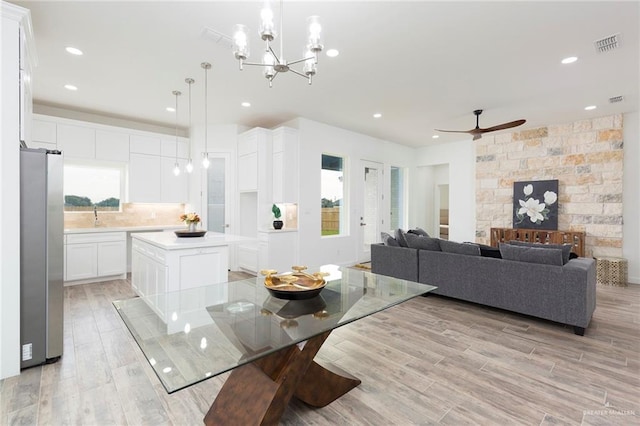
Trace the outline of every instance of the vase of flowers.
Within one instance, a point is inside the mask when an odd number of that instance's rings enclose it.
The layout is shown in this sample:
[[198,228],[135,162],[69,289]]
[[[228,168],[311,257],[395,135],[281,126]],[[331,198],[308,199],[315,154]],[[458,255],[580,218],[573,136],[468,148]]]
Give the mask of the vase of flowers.
[[195,232],[197,231],[197,227],[201,220],[199,216],[194,212],[190,213],[186,213],[180,216],[180,220],[184,222],[187,226],[189,232]]

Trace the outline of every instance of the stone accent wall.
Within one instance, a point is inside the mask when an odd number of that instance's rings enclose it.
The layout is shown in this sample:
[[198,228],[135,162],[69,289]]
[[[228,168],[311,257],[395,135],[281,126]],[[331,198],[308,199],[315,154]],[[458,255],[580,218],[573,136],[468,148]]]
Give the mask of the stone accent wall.
[[478,243],[490,244],[490,227],[512,228],[513,186],[514,181],[558,179],[559,183],[559,207],[558,230],[586,231],[586,256],[622,256],[623,170],[623,115],[614,115],[492,136],[485,136],[476,142],[476,200],[477,212],[476,239]]

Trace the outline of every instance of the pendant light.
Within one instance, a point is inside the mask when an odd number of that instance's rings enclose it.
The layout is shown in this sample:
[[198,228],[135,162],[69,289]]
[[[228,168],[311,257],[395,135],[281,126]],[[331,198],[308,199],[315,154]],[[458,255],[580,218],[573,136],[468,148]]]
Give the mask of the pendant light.
[[175,97],[175,163],[173,171],[174,175],[177,176],[180,174],[180,169],[178,161],[178,98],[181,94],[181,92],[176,90],[172,92]]
[[188,159],[186,167],[186,173],[192,173],[193,169],[193,164],[191,156],[191,140],[192,118],[192,105],[191,98],[192,100],[191,91],[191,86],[196,81],[192,78],[186,78],[185,81],[188,84],[189,92],[188,91],[189,97],[188,101],[189,103],[189,130],[188,153]]
[[210,163],[208,156],[208,142],[207,138],[208,134],[208,127],[207,123],[208,113],[208,101],[207,97],[208,87],[208,81],[207,77],[208,71],[211,67],[211,64],[207,62],[202,62],[201,66],[204,70],[204,87],[205,109],[204,107],[205,117],[204,135],[205,147],[202,162],[202,166],[206,169],[209,167]]

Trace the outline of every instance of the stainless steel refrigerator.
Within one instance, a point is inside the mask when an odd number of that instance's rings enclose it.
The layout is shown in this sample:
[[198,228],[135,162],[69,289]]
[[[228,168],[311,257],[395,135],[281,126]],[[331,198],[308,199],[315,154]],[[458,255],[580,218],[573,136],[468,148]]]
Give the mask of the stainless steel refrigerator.
[[63,240],[64,226],[63,207],[63,157],[60,151],[53,151],[42,149],[21,148],[20,165],[20,272],[21,279],[20,297],[21,368],[52,362],[60,358],[63,352]]

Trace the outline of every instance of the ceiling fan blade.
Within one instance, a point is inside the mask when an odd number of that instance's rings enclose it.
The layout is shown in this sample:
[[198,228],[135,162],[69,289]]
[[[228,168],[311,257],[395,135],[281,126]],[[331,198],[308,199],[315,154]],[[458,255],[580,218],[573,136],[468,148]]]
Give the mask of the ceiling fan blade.
[[511,128],[519,126],[525,123],[527,121],[523,119],[519,119],[521,120],[518,120],[490,127],[489,128],[479,129],[482,133],[484,133],[502,130]]
[[477,129],[468,130],[466,131],[458,130],[449,130],[433,129],[440,132],[458,133],[471,133]]

